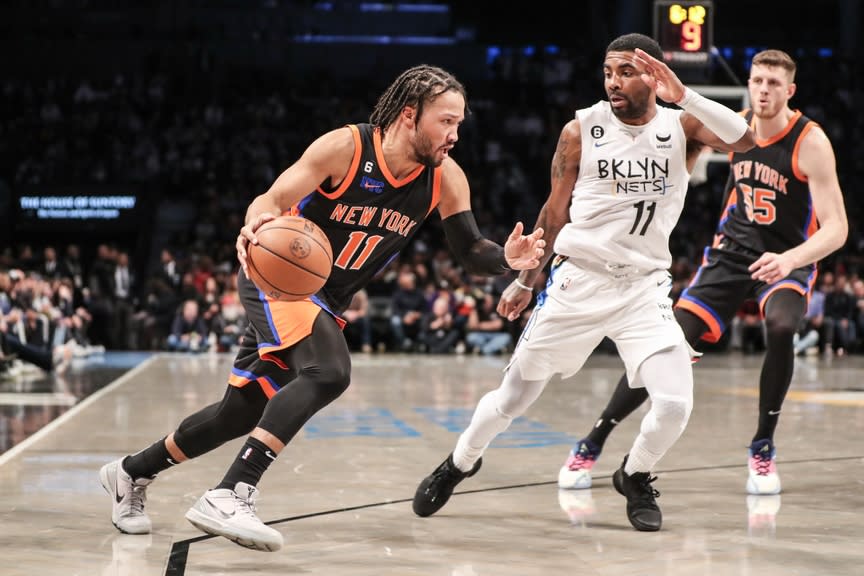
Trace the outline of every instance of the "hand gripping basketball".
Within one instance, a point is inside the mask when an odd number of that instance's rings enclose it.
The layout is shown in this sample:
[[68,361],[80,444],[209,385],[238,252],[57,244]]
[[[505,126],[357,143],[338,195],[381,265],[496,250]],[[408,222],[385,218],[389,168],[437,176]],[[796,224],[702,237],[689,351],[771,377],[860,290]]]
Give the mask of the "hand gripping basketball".
[[300,216],[281,216],[264,223],[254,231],[257,243],[248,243],[246,247],[248,276],[263,293],[275,300],[292,301],[301,300],[318,292],[329,278],[333,261],[332,249],[326,234],[313,222]]

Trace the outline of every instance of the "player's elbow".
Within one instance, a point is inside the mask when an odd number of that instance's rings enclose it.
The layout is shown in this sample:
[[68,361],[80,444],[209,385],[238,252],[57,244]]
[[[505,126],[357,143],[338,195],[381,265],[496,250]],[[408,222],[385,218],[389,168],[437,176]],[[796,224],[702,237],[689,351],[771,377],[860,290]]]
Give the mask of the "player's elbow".
[[835,250],[842,248],[845,244],[848,238],[848,222],[845,218],[841,218],[836,228],[837,228],[835,235],[836,237],[836,242]]
[[731,145],[732,151],[738,153],[743,153],[748,151],[755,147],[756,141],[754,132],[748,128],[742,136],[741,138]]

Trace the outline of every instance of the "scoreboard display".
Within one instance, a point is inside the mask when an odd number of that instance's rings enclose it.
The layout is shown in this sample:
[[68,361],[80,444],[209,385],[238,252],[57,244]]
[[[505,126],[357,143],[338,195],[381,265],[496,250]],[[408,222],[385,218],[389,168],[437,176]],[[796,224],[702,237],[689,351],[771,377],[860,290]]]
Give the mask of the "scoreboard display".
[[655,0],[653,20],[654,28],[654,36],[664,53],[667,62],[673,66],[706,67],[710,62],[710,55],[713,44],[713,22],[714,8],[712,0],[695,0],[691,1],[679,0]]

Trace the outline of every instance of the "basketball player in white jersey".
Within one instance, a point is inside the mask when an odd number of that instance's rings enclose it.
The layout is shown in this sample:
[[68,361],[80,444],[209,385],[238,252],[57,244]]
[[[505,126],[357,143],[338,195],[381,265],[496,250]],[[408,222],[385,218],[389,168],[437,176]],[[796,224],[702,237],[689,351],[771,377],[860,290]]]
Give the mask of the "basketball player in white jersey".
[[[446,460],[418,486],[412,506],[418,516],[429,516],[444,506],[458,483],[479,470],[486,447],[535,401],[554,374],[566,378],[576,373],[605,336],[615,342],[633,386],[645,387],[653,401],[642,423],[641,431],[613,479],[614,487],[627,498],[627,517],[636,530],[655,531],[661,528],[662,516],[655,499],[653,468],[684,431],[692,408],[691,351],[672,313],[669,238],[682,210],[691,170],[703,145],[722,151],[746,151],[754,146],[754,136],[741,115],[686,88],[663,61],[663,53],[655,40],[640,34],[626,34],[609,43],[603,65],[607,100],[576,112],[576,117],[563,127],[551,165],[551,191],[534,227],[544,228],[548,248],[539,268],[523,272],[503,293],[497,312],[513,321],[531,301],[534,279],[555,252],[548,282],[517,345],[500,387],[481,398],[469,425]],[[682,109],[658,106],[657,97]]]

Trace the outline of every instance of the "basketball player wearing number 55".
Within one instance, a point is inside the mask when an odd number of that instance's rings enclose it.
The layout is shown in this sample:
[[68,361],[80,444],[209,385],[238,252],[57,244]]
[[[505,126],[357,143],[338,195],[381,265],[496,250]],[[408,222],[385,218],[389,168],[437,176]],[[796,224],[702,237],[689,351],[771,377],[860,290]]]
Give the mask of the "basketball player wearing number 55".
[[[653,401],[636,439],[613,479],[614,487],[625,497],[628,520],[639,531],[656,531],[662,526],[651,471],[684,430],[692,408],[691,352],[672,313],[669,238],[683,208],[690,172],[703,145],[726,151],[746,151],[754,145],[753,135],[742,116],[689,90],[665,63],[658,42],[641,34],[627,34],[612,41],[607,48],[603,69],[608,100],[580,110],[562,129],[551,165],[551,192],[536,221],[555,253],[547,284],[518,343],[500,387],[481,398],[468,429],[461,434],[453,452],[417,488],[413,504],[416,515],[431,516],[446,503],[457,483],[478,471],[485,448],[537,399],[553,374],[568,377],[577,372],[605,336],[615,342],[632,383],[646,389]],[[526,270],[503,292],[497,312],[513,321],[529,303],[537,269]],[[656,98],[679,105],[684,111],[658,105]]]
[[[184,419],[176,430],[142,451],[106,465],[100,472],[100,480],[113,499],[112,521],[122,533],[149,533],[152,525],[144,510],[146,489],[159,472],[188,459],[197,457],[231,440],[248,434],[246,442],[220,482],[216,482],[185,515],[198,528],[256,550],[273,551],[282,547],[283,535],[257,518],[254,505],[260,478],[275,458],[314,414],[341,395],[350,382],[350,354],[341,330],[344,322],[339,316],[359,289],[404,248],[432,210],[438,209],[450,247],[466,269],[475,274],[497,275],[507,270],[536,268],[544,252],[543,230],[522,236],[523,225],[517,223],[503,248],[481,236],[470,208],[470,191],[465,173],[448,154],[458,141],[458,130],[467,112],[466,91],[457,79],[441,68],[423,65],[407,69],[382,93],[367,124],[350,125],[329,131],[310,144],[299,160],[282,173],[267,192],[252,200],[236,244],[242,271],[238,274],[241,297],[252,325],[243,337],[223,399]],[[333,250],[335,264],[323,289],[311,298],[293,302],[273,301],[259,292],[247,278],[247,250],[256,240],[255,231],[264,223],[285,212],[299,214],[316,223],[325,232]]]

